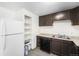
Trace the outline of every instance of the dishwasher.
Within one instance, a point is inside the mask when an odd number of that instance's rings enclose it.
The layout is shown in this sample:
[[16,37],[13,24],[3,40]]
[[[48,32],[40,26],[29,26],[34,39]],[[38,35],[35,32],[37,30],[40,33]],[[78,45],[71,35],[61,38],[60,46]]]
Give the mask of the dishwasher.
[[48,53],[50,53],[50,39],[45,37],[40,37],[40,49]]

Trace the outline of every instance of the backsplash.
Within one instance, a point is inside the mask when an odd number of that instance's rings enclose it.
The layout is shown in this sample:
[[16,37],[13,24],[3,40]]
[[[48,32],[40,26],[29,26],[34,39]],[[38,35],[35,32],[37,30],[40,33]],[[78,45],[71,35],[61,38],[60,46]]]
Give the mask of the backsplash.
[[71,21],[69,20],[65,20],[67,21],[58,21],[54,22],[54,25],[52,26],[45,26],[39,27],[39,31],[38,29],[39,33],[45,33],[48,34],[46,33],[51,34],[59,34],[63,35],[64,34],[70,36],[79,36],[79,25],[73,26],[71,25]]

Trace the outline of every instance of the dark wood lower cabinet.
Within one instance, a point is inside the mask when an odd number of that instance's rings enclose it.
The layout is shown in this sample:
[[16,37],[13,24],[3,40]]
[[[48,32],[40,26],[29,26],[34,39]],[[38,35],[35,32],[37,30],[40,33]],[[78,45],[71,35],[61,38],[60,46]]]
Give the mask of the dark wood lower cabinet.
[[40,36],[37,36],[37,47],[40,47]]
[[78,51],[77,52],[79,57],[79,47],[77,47]]
[[51,49],[52,47],[51,52],[56,54],[60,56],[72,56],[75,55],[73,56],[79,55],[77,53],[77,51],[78,53],[77,48],[73,41],[64,40],[60,39],[52,39],[52,43],[51,47],[52,45]]
[[63,41],[62,39],[61,43],[61,47],[60,45],[61,51],[60,49],[61,53],[59,54],[63,56],[64,54],[64,56],[67,55],[67,56],[71,54],[69,52],[70,48],[69,50],[70,46],[69,48],[69,42],[67,41]]
[[38,41],[40,41],[36,43],[38,44],[37,47],[39,44],[40,49],[44,51],[49,53],[53,53],[60,56],[72,56],[79,55],[79,47],[76,46],[73,41],[70,41],[62,39],[49,38],[45,37],[38,36],[37,42]]
[[56,54],[59,55],[61,54],[61,46],[60,48],[61,44],[60,40],[54,39],[52,39],[51,48],[51,52]]

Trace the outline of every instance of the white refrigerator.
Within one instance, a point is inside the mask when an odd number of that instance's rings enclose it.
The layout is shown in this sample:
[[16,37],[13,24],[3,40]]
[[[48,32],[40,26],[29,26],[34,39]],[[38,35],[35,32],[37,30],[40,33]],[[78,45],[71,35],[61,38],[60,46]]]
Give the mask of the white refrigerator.
[[24,56],[24,23],[22,21],[10,20],[0,20],[0,55],[3,56]]

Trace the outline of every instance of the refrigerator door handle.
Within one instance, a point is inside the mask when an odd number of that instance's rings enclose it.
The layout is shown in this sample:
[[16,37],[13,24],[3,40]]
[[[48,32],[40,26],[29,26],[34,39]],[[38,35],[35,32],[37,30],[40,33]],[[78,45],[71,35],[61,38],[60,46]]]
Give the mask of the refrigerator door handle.
[[6,50],[6,37],[5,35],[4,44],[4,50]]
[[[4,50],[6,50],[6,35],[4,38]],[[6,32],[6,22],[4,20],[4,24],[5,28],[4,27],[5,30],[5,34]]]

